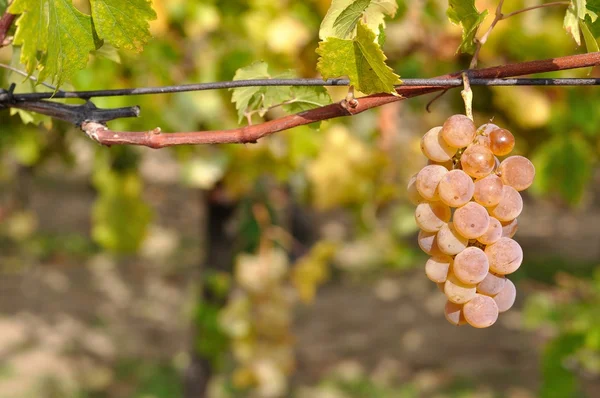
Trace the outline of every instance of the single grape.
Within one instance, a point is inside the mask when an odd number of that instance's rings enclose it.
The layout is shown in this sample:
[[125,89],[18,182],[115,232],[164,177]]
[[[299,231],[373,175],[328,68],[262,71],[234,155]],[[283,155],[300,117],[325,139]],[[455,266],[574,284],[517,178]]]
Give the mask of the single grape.
[[408,198],[412,204],[417,205],[420,203],[424,202],[425,200],[419,193],[416,187],[416,180],[417,174],[414,174],[409,180],[407,187],[407,192]]
[[463,148],[470,144],[474,139],[476,130],[473,121],[464,115],[457,114],[450,117],[445,121],[442,127],[441,134],[444,141],[449,145],[455,148]]
[[450,220],[451,214],[450,208],[446,205],[438,201],[439,202],[430,202],[420,203],[415,210],[415,219],[417,224],[423,231],[430,232],[436,232],[446,223]]
[[505,185],[509,185],[518,191],[526,190],[533,182],[535,175],[535,167],[528,159],[522,156],[511,156],[502,161],[498,170],[502,180]]
[[432,256],[439,254],[443,254],[439,250],[437,242],[437,232],[426,232],[420,229],[418,236],[418,244],[422,251]]
[[440,181],[438,187],[438,192],[440,200],[451,207],[459,207],[464,205],[472,199],[474,191],[474,184],[472,179],[463,170],[452,170],[445,174]]
[[507,222],[502,222],[502,237],[506,237],[511,238],[515,235],[518,230],[518,220],[515,218],[514,220]]
[[474,186],[474,192],[473,197],[476,202],[486,207],[492,207],[497,205],[502,198],[503,192],[503,184],[501,179],[496,174],[491,174],[483,178],[475,181]]
[[477,284],[484,280],[489,270],[489,266],[488,259],[484,251],[476,247],[468,247],[458,254],[455,257],[452,269],[455,276],[462,282],[471,285]]
[[477,131],[476,131],[478,135],[487,136],[494,130],[499,128],[498,126],[492,123],[487,123],[477,128]]
[[421,196],[427,200],[434,201],[439,200],[438,186],[440,181],[448,171],[445,167],[438,165],[427,165],[417,174],[416,187]]
[[523,253],[519,244],[512,239],[503,237],[497,242],[484,248],[489,261],[490,270],[495,273],[501,275],[507,275],[516,271],[521,265],[523,258]]
[[470,325],[476,328],[485,328],[494,324],[498,320],[499,310],[497,304],[491,297],[477,294],[474,298],[464,305],[463,309],[463,313],[466,320]]
[[500,313],[506,312],[513,306],[516,299],[516,288],[513,282],[507,278],[505,284],[500,292],[493,297],[493,298],[497,305]]
[[477,239],[480,242],[485,245],[489,245],[494,243],[498,241],[502,236],[503,228],[502,230],[502,225],[499,220],[493,217],[490,217],[490,221],[489,226],[486,232]]
[[489,296],[493,296],[499,293],[503,289],[507,279],[505,276],[499,275],[489,272],[483,280],[477,286],[477,293],[484,294]]
[[473,299],[476,295],[476,286],[463,283],[454,275],[451,272],[447,277],[444,287],[444,292],[448,300],[454,303],[459,304],[463,304]]
[[469,239],[476,239],[485,233],[489,226],[489,216],[487,210],[482,206],[474,202],[470,202],[454,211],[453,222],[454,226],[460,235]]
[[457,304],[447,300],[445,307],[445,316],[448,322],[456,326],[462,325],[467,323],[464,317],[462,309],[463,309],[463,305]]
[[444,255],[437,255],[429,258],[425,266],[425,272],[427,276],[432,282],[437,283],[443,283],[446,281],[449,270],[452,264],[453,260],[450,256]]
[[437,243],[440,251],[448,255],[455,255],[459,253],[465,249],[468,245],[469,240],[458,233],[455,228],[452,222],[450,222],[441,227],[441,228],[437,234]]
[[512,187],[504,184],[503,189],[503,194],[502,198],[498,204],[490,209],[490,214],[502,222],[508,222],[517,218],[523,210],[523,203],[521,195]]
[[512,133],[505,129],[498,128],[491,131],[489,135],[491,144],[490,147],[495,156],[504,156],[509,154],[513,150],[515,143],[515,139]]
[[474,178],[481,178],[490,174],[493,170],[495,166],[495,159],[491,150],[483,145],[471,145],[461,154],[461,161],[462,169],[469,175]]
[[436,162],[445,162],[451,160],[458,149],[450,146],[443,140],[440,134],[442,127],[436,127],[429,130],[421,139],[421,149],[423,154],[429,159]]

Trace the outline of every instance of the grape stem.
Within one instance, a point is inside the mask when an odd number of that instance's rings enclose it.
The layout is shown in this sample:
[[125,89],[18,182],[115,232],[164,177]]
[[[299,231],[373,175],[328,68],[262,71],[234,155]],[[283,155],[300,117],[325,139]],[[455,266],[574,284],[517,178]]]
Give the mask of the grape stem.
[[461,92],[462,97],[465,105],[465,110],[466,116],[472,120],[474,120],[473,117],[472,107],[473,93],[471,89],[469,78],[467,73],[463,71],[462,76],[463,80],[464,88]]
[[494,19],[488,29],[479,39],[475,38],[474,40],[475,44],[475,50],[470,65],[470,69],[473,69],[477,66],[479,54],[482,46],[486,43],[492,31],[498,22],[522,13],[537,9],[558,6],[568,6],[572,3],[568,1],[559,1],[542,4],[521,9],[507,14],[503,14],[502,11],[504,0],[500,0],[496,8]]

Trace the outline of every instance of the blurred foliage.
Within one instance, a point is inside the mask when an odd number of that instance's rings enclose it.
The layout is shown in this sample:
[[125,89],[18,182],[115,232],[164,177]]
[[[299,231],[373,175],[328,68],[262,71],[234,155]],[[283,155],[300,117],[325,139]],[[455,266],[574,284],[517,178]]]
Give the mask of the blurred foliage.
[[[209,191],[219,185],[229,200],[240,201],[234,275],[207,275],[201,286],[228,303],[224,309],[200,300],[190,314],[199,330],[194,348],[218,364],[228,389],[241,397],[254,391],[263,396],[275,396],[288,389],[295,367],[294,342],[291,323],[296,305],[312,302],[319,287],[341,271],[363,274],[385,267],[403,270],[419,262],[412,242],[415,229],[405,190],[407,179],[425,164],[419,150],[420,135],[452,114],[464,111],[459,93],[452,91],[432,105],[432,114],[423,110],[429,98],[418,98],[347,118],[322,122],[318,130],[304,126],[270,136],[256,144],[209,147],[185,147],[163,150],[178,167],[170,182]],[[145,181],[158,178],[168,165],[161,164],[143,174],[141,165],[157,153],[139,148],[99,147],[70,126],[23,112],[2,112],[0,122],[0,183],[2,190],[0,242],[7,253],[22,245],[35,257],[80,256],[105,250],[122,254],[137,252],[157,219],[145,199]],[[153,38],[141,54],[108,48],[92,53],[88,67],[74,74],[70,87],[81,90],[178,84],[262,76],[242,73],[255,65],[266,76],[316,77],[320,28],[331,2],[327,0],[225,1],[153,0],[158,19],[149,25]],[[593,184],[600,145],[600,92],[597,88],[531,87],[475,87],[475,120],[481,124],[492,118],[513,132],[517,139],[516,152],[532,157],[539,174],[532,192],[540,200],[580,207]],[[94,103],[101,107],[141,105],[141,118],[110,122],[114,129],[141,130],[159,126],[167,132],[234,128],[248,115],[253,123],[306,109],[298,103],[274,106],[289,99],[318,96],[317,104],[344,99],[348,89],[335,87],[307,93],[301,89],[235,91],[244,98],[232,104],[232,92],[212,91],[156,96],[95,98]],[[581,370],[598,373],[598,278],[571,282],[530,301],[524,317],[533,328],[549,328],[553,334],[543,358],[544,394],[559,390],[564,398],[577,391],[576,374]],[[397,0],[398,12],[386,21],[385,44],[380,22],[370,27],[378,32],[390,68],[403,77],[427,77],[465,68],[471,59],[456,54],[477,24],[485,31],[492,19],[481,15],[461,27],[449,23],[445,2]],[[480,54],[480,66],[547,58],[583,51],[563,32],[564,6],[528,12],[498,23]],[[90,182],[95,194],[89,234],[82,237],[42,230],[17,189],[24,172],[39,176],[49,173]],[[316,214],[321,239],[298,254],[285,222],[277,218],[282,185],[293,203]],[[136,396],[176,396],[173,370],[149,368],[129,377],[144,386]],[[347,396],[418,397],[412,386],[390,390],[359,381],[336,384]],[[32,91],[31,83],[1,68],[2,87],[18,81],[17,91]],[[17,66],[22,55],[16,46],[0,49],[0,62]],[[528,277],[553,281],[546,262]],[[533,4],[520,0],[506,0],[504,8],[507,13]],[[266,210],[268,222],[254,218],[257,194]],[[495,1],[477,1],[477,13],[495,10]],[[557,77],[586,77],[589,71],[566,71],[552,74]],[[590,15],[584,16],[594,34],[600,34]],[[354,29],[350,23],[339,40],[349,41],[346,35]],[[473,1],[451,2],[469,6]],[[458,7],[453,19],[461,19]]]

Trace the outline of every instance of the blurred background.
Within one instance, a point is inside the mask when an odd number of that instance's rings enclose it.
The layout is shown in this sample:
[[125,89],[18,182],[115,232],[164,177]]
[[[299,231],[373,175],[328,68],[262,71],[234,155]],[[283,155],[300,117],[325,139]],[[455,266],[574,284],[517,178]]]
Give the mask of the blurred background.
[[[443,315],[445,298],[424,275],[425,255],[418,250],[413,212],[405,191],[407,179],[426,164],[418,143],[423,133],[464,109],[458,90],[450,91],[425,111],[431,95],[400,102],[354,116],[278,133],[255,144],[186,147],[158,150],[129,147],[100,147],[70,125],[31,114],[0,112],[0,397],[144,397],[256,397],[341,398],[364,397],[600,397],[600,195],[597,156],[600,149],[600,88],[474,87],[475,120],[478,125],[489,120],[512,131],[517,139],[516,153],[532,158],[538,171],[535,185],[527,191],[516,238],[524,247],[525,261],[514,277],[518,291],[517,305],[486,331],[449,325]],[[314,77],[319,25],[330,4],[328,0],[238,0],[216,1],[152,0],[159,18],[150,25],[154,37],[141,55],[105,50],[93,56],[88,68],[78,73],[71,87],[80,90],[148,86],[231,80],[237,69],[263,59],[274,73],[292,69],[299,77]],[[454,54],[462,32],[447,21],[445,1],[398,0],[399,12],[386,28],[388,64],[403,77],[429,77],[466,68],[470,58]],[[142,106],[141,118],[111,122],[113,129],[138,130],[160,126],[165,132],[236,128],[238,118],[228,90],[155,96],[94,99],[97,107]],[[480,67],[574,54],[582,51],[562,29],[563,7],[532,11],[499,23],[481,52]],[[33,89],[23,78],[0,69],[1,87],[17,82],[17,93]],[[537,0],[506,0],[505,12],[539,4]],[[0,61],[18,67],[13,47],[0,49]],[[557,77],[586,77],[590,69],[551,74]],[[344,98],[347,88],[330,89],[334,102]],[[483,0],[476,5],[493,11],[497,3]],[[269,120],[281,115],[277,107],[264,116]],[[88,2],[74,1],[83,10]]]

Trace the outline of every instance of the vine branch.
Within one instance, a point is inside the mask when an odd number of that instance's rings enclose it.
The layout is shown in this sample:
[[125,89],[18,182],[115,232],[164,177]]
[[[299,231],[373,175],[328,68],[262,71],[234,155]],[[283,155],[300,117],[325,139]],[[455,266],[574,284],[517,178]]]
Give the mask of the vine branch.
[[[425,86],[398,87],[396,90],[400,97],[389,94],[376,94],[357,99],[357,107],[343,107],[341,102],[335,103],[296,114],[286,116],[259,124],[227,130],[181,132],[162,134],[159,128],[153,130],[140,132],[121,132],[111,130],[101,123],[93,121],[84,122],[80,128],[91,138],[104,145],[137,145],[158,148],[178,145],[197,144],[254,143],[259,139],[277,132],[319,121],[357,114],[366,110],[394,102],[442,90],[448,89],[448,86],[425,85]],[[485,78],[497,79],[524,75],[595,66],[600,64],[600,52],[589,53],[543,60],[518,63],[468,71],[471,80]],[[464,71],[437,77],[437,79],[458,79]]]

